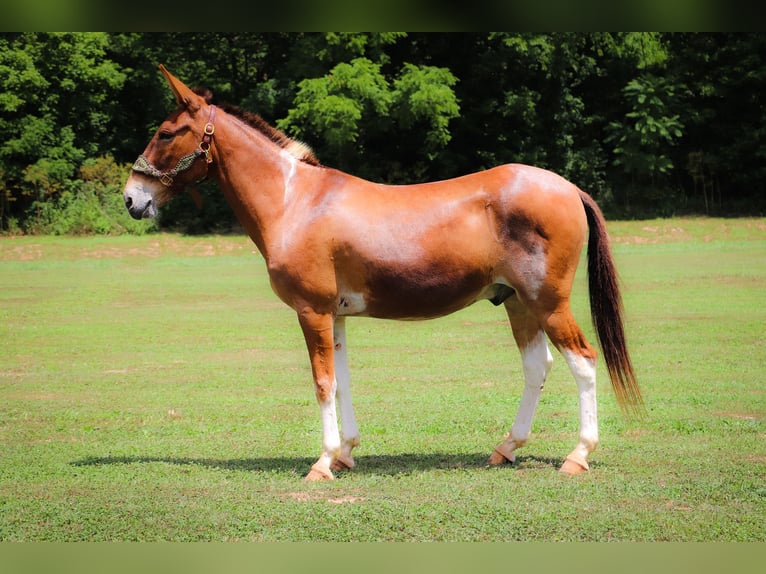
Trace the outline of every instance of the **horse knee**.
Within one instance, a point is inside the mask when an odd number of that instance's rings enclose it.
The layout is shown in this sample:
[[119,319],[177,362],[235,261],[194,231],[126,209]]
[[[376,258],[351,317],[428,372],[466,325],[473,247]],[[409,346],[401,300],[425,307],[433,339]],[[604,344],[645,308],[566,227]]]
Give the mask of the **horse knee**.
[[337,386],[335,379],[324,378],[319,380],[315,381],[315,392],[317,400],[320,405],[334,400],[335,398]]

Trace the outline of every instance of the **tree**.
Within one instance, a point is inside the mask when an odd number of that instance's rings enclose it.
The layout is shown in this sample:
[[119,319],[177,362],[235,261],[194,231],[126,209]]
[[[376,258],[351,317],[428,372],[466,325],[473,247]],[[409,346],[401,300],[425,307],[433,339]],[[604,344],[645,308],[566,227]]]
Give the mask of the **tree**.
[[[36,34],[38,33],[0,35],[0,83],[4,88],[0,93],[0,129],[4,135],[0,148],[0,169],[5,175],[5,186],[11,208],[21,211],[32,201],[56,195],[66,188],[83,160],[109,147],[111,140],[110,119],[118,101],[116,97],[125,79],[124,73],[106,57],[108,34],[78,33]],[[6,219],[9,209],[4,209]]]
[[285,119],[278,123],[279,127],[290,131],[298,137],[322,142],[329,160],[342,169],[348,169],[349,158],[362,142],[358,142],[363,117],[366,131],[375,129],[375,119],[388,114],[392,99],[389,84],[380,71],[380,65],[365,58],[355,58],[351,62],[338,64],[324,77],[301,80],[294,105]]
[[320,143],[319,155],[330,165],[368,177],[397,183],[402,171],[396,153],[386,153],[395,148],[406,149],[414,163],[420,162],[419,178],[426,177],[428,161],[433,160],[450,140],[449,123],[460,111],[453,87],[457,80],[448,69],[405,63],[392,81],[383,74],[382,65],[364,57],[357,57],[348,62],[337,63],[325,76],[302,80],[299,84],[293,107],[278,126],[299,138]]
[[[683,88],[683,111],[684,135],[675,153],[678,178],[687,190],[686,195],[697,205],[726,212],[756,212],[766,210],[766,101],[763,96],[766,91],[766,38],[763,34],[721,33],[668,34],[670,48],[669,75],[676,85]],[[718,198],[716,204],[712,204],[712,195]]]
[[[622,168],[629,177],[633,188],[642,184],[647,185],[654,189],[661,183],[660,179],[669,177],[674,167],[670,152],[670,146],[674,145],[683,134],[683,125],[678,114],[674,112],[677,96],[674,86],[664,78],[646,74],[629,82],[622,90],[629,111],[625,114],[624,119],[611,122],[607,129],[607,142],[613,143],[614,165]],[[625,194],[626,207],[629,207],[629,195]]]

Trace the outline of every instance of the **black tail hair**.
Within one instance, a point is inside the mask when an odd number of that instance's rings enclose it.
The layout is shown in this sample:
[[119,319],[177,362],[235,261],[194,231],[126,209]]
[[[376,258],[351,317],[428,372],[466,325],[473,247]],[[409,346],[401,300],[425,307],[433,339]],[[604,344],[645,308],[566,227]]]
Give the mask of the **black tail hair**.
[[623,324],[623,306],[618,281],[618,276],[610,248],[609,239],[604,218],[599,207],[589,195],[580,190],[580,196],[584,206],[589,227],[587,262],[591,317],[617,400],[624,412],[629,415],[644,416],[645,409],[641,393],[627,348]]

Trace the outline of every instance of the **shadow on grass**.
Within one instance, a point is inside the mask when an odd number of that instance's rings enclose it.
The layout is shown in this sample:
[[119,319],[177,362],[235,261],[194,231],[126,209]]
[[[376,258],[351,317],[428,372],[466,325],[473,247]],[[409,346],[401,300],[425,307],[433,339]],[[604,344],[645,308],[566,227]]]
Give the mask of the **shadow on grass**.
[[[176,457],[109,456],[103,457],[93,456],[69,463],[74,466],[95,466],[162,463],[184,466],[189,465],[228,470],[259,472],[273,472],[303,474],[307,472],[316,459],[295,457],[251,458],[229,459]],[[373,455],[355,457],[356,465],[352,472],[357,473],[379,475],[404,475],[422,471],[443,470],[477,469],[482,468],[489,470],[496,468],[487,464],[488,453],[449,454],[443,453],[423,454]],[[530,456],[519,456],[513,465],[504,465],[499,468],[522,469],[549,468],[558,468],[563,461],[559,459]]]

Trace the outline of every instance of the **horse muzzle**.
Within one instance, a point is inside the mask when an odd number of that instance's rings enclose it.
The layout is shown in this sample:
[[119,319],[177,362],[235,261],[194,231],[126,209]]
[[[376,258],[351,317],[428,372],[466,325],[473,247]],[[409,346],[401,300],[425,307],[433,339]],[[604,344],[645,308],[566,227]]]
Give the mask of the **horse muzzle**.
[[152,218],[157,215],[157,206],[152,192],[145,187],[145,185],[132,176],[128,180],[123,193],[124,202],[129,213],[134,219]]

